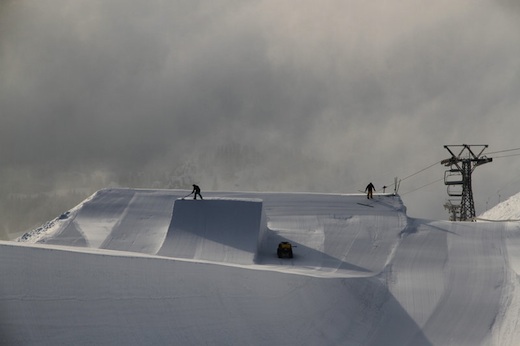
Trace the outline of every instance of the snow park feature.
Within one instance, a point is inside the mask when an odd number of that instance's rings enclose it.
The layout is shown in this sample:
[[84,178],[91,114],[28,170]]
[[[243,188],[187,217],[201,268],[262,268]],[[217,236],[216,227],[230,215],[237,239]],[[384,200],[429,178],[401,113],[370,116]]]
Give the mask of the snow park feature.
[[[189,191],[179,190],[105,189],[99,191],[79,205],[15,241],[0,241],[0,344],[5,345],[111,345],[115,344],[136,345],[269,345],[273,344],[300,345],[517,345],[520,338],[520,222],[459,222],[410,219],[399,196],[376,194],[368,202],[364,194],[265,193],[247,192],[204,192],[204,200],[181,200]],[[297,246],[292,259],[278,259],[276,248],[282,241]],[[520,205],[509,200],[509,209],[520,209]],[[488,211],[498,220],[498,212]]]
[[258,246],[266,229],[265,220],[262,216],[262,201],[256,200],[220,199],[199,201],[195,200],[180,200],[175,201],[172,220],[165,239],[158,255],[162,256],[193,259],[241,264],[253,264],[257,251]]

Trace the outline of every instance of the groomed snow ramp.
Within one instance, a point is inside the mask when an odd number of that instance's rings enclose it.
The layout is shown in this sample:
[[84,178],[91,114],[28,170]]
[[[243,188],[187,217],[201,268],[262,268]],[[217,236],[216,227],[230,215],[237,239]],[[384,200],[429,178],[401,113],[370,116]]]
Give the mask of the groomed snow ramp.
[[263,211],[263,202],[259,199],[225,199],[183,200],[175,200],[172,219],[163,245],[157,254],[161,256],[237,264],[253,264],[260,244],[267,228]]

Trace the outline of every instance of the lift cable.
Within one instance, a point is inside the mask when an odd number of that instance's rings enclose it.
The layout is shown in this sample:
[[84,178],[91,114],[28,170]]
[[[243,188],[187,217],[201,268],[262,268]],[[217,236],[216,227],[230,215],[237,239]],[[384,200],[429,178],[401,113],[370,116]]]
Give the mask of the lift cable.
[[[441,161],[438,161],[418,171],[403,178],[399,180],[399,182],[403,181],[425,171],[439,164],[440,164]],[[395,185],[395,182],[391,184],[384,186],[387,188],[391,187]]]
[[445,178],[441,178],[426,184],[422,186],[407,192],[400,194],[402,196],[416,191],[422,189],[426,187],[434,184],[443,180]]
[[414,176],[434,166],[440,163],[442,161],[438,161],[430,165],[429,166],[422,169],[417,172],[407,176],[401,179],[401,181],[405,180]]
[[487,153],[487,155],[495,154],[504,152],[508,152],[513,151],[520,150],[520,148],[516,148],[512,149],[508,149],[499,151],[491,152]]
[[498,158],[503,158],[516,156],[520,156],[520,154],[511,154],[509,155],[497,156],[493,156],[493,159]]
[[[420,170],[401,179],[399,180],[399,184],[400,182],[410,178],[423,172],[441,163],[441,161],[436,161],[436,162]],[[404,193],[400,195],[402,195],[414,192],[437,182],[443,180],[443,178],[440,179],[422,186],[413,190]],[[489,153],[486,155],[501,153],[509,152],[513,151],[520,150],[520,148],[515,148],[513,149],[509,149],[497,151]],[[511,155],[493,156],[494,160],[496,158],[503,158],[516,156],[520,156],[520,154],[509,154]],[[384,186],[387,188],[393,187],[395,185],[395,181],[394,183]]]
[[[426,184],[415,189],[400,194],[401,196],[404,195],[417,191],[431,185],[443,180],[445,178],[441,178],[439,179],[434,181]],[[437,162],[421,170],[402,179],[401,180],[401,181],[416,175],[440,163],[440,161]],[[493,155],[493,159],[496,158],[502,158],[516,156],[520,156],[520,154],[510,154],[512,155],[494,156]],[[520,148],[515,148],[517,149],[511,149],[499,151],[491,153],[492,154],[497,153],[508,152],[518,150],[520,150]]]

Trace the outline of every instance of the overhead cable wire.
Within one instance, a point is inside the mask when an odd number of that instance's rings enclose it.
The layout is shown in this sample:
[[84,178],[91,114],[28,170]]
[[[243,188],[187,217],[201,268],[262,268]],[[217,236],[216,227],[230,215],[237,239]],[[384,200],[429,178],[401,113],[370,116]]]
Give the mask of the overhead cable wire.
[[[438,161],[418,171],[403,178],[399,180],[400,182],[407,179],[412,177],[429,169],[435,166],[436,165],[441,163],[441,161]],[[387,188],[395,185],[395,182],[391,184],[386,186]]]
[[498,153],[507,152],[513,151],[520,150],[520,148],[515,148],[513,149],[509,149],[498,151],[486,153],[488,155],[494,154]]
[[434,163],[425,168],[422,169],[417,172],[407,176],[401,179],[401,181],[405,180],[414,176],[434,166],[442,162],[440,161],[438,161]]
[[[436,165],[441,163],[443,161],[438,161],[418,171],[403,178],[399,180],[399,183],[414,176],[419,174],[435,166]],[[414,192],[428,186],[438,182],[444,179],[445,178],[441,178],[437,180],[410,191],[406,192],[400,195],[403,195]],[[503,150],[487,153],[486,154],[488,155],[508,152],[520,150],[520,146],[519,148],[516,148]],[[504,158],[509,157],[520,156],[520,154],[509,154],[511,155],[495,156],[492,158]],[[395,181],[394,183],[384,186],[387,188],[394,186],[395,186]]]
[[[401,179],[399,181],[403,181],[416,175],[436,165],[441,163],[443,161],[438,161],[420,170]],[[499,153],[508,152],[513,151],[520,150],[520,146],[519,148],[509,149],[503,150],[487,153],[487,155]],[[510,154],[512,155],[496,156],[492,158],[499,158],[516,156],[520,156],[520,154]],[[392,184],[387,186],[393,186],[395,183]]]
[[511,154],[509,155],[497,156],[493,156],[493,159],[498,158],[503,158],[507,157],[520,156],[520,154]]
[[[441,178],[437,180],[410,191],[400,194],[403,195],[408,194],[416,191],[433,184],[443,180],[445,178]],[[400,180],[402,181],[409,178],[414,176],[438,164],[442,162],[440,161],[437,162],[421,170],[406,177]],[[520,148],[516,148],[514,149],[510,149],[489,153],[487,154],[492,154],[496,153],[507,152],[513,151],[520,150]],[[511,155],[495,156],[492,158],[503,158],[507,157],[520,156],[520,154],[509,154]]]
[[441,178],[434,181],[417,188],[406,192],[401,194],[401,196],[404,195],[414,192],[426,187],[434,184],[438,182],[443,180],[445,178]]

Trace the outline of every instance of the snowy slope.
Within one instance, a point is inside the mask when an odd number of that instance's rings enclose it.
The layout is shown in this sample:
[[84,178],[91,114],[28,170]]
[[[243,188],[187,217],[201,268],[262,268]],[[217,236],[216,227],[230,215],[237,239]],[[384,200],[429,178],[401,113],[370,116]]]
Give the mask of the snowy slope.
[[179,258],[185,258],[217,262],[243,264],[253,264],[266,229],[262,208],[262,204],[260,200],[229,199],[207,200],[202,201],[194,200],[177,200],[174,205],[172,219],[167,235],[158,255]]
[[508,199],[500,203],[489,210],[485,212],[479,216],[480,219],[491,220],[505,220],[520,221],[520,193],[512,196]]
[[[3,279],[0,288],[0,344],[167,344],[270,345],[275,344],[298,345],[517,345],[520,338],[520,224],[490,222],[468,223],[408,219],[399,196],[378,196],[369,201],[361,195],[262,193],[206,193],[204,201],[179,200],[187,191],[113,189],[100,191],[80,205],[19,242],[0,242],[0,266]],[[285,239],[296,245],[294,260],[283,260],[276,258],[276,244]]]
[[[275,193],[207,193],[203,201],[181,200],[187,191],[171,190],[151,190],[108,189],[99,191],[81,205],[68,213],[66,218],[59,217],[46,232],[23,236],[23,241],[137,252],[177,258],[215,261],[224,264],[232,265],[250,263],[262,264],[262,269],[317,275],[369,276],[382,270],[406,225],[405,209],[400,199],[392,196],[382,196],[369,202],[364,196],[315,194]],[[289,241],[297,246],[296,257],[288,266],[273,255],[280,241]]]

